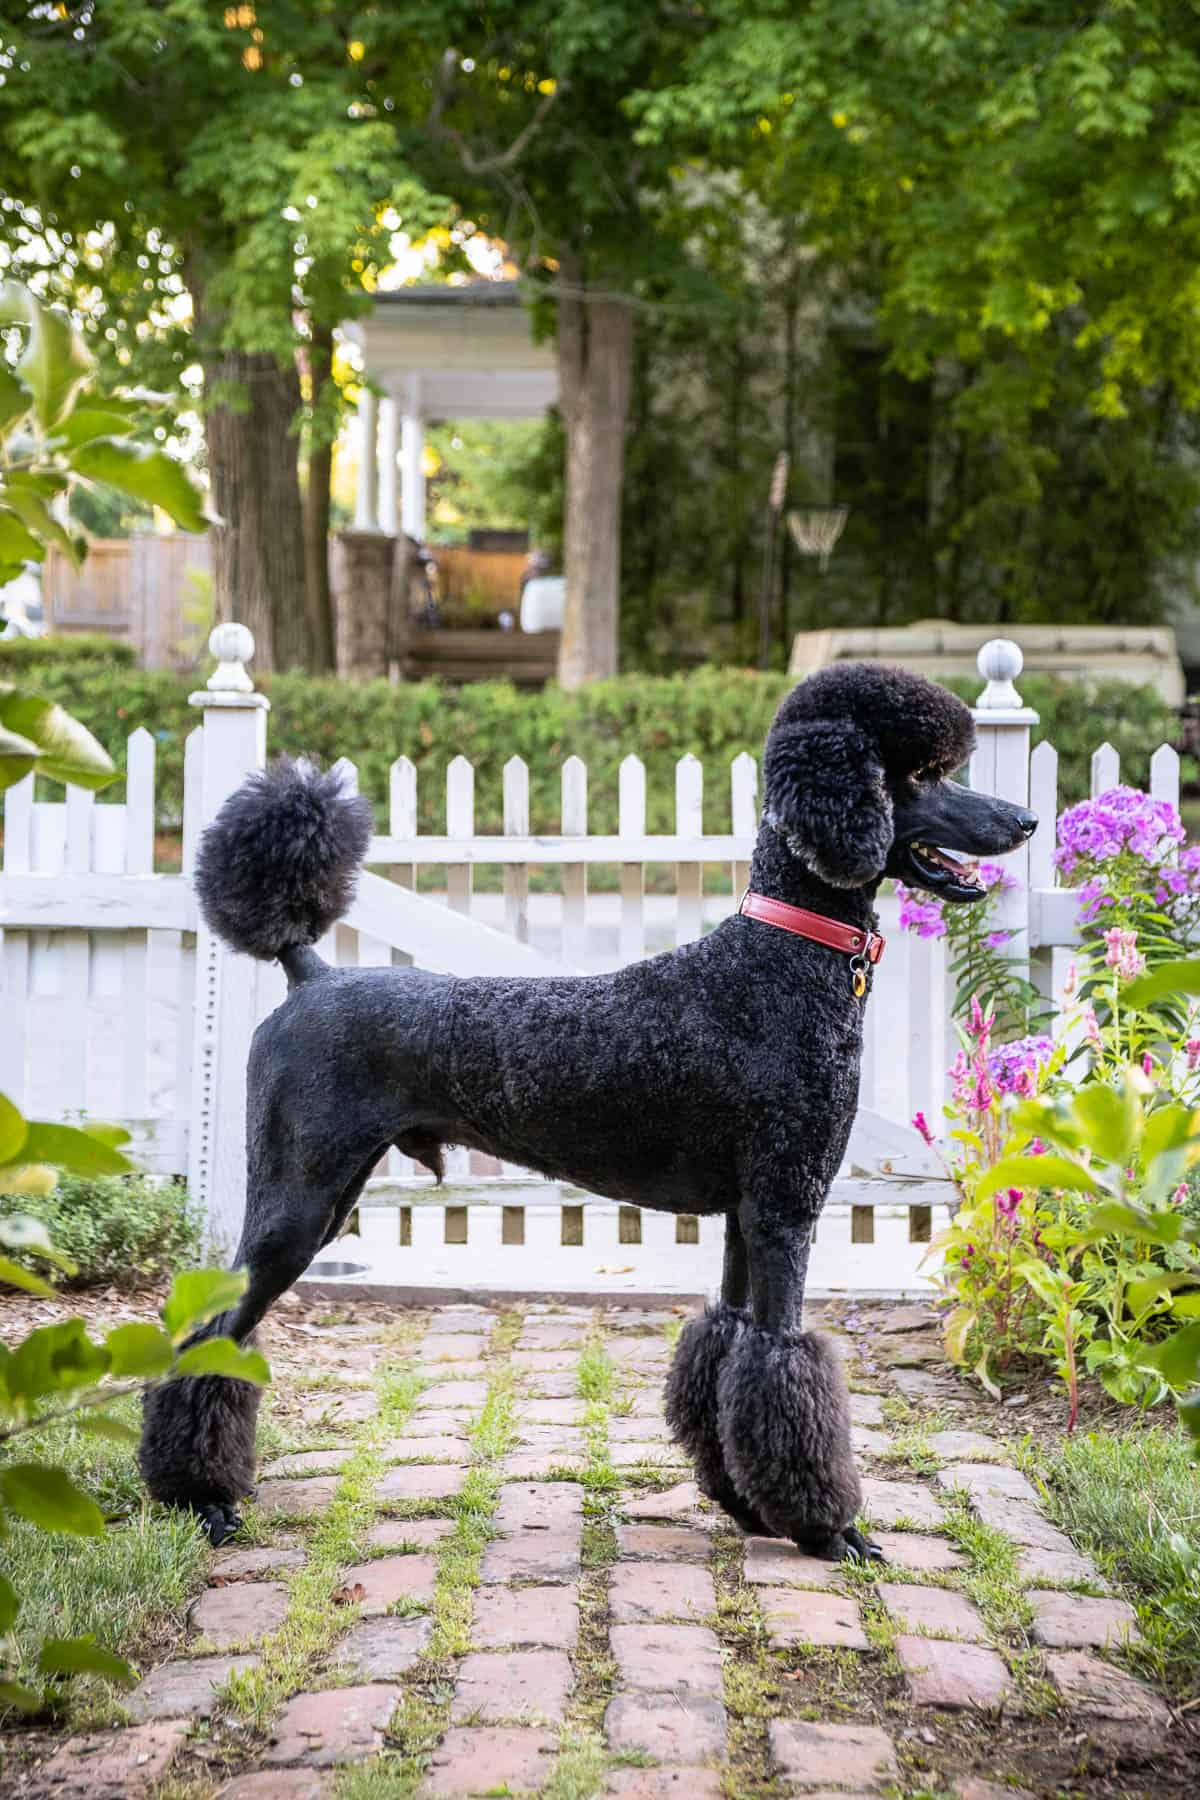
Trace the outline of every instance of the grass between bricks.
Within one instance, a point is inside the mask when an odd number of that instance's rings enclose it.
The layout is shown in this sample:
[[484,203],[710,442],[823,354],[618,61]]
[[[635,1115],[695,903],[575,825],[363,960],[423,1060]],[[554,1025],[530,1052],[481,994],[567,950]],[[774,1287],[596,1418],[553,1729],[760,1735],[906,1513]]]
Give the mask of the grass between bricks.
[[[376,1488],[386,1466],[381,1444],[405,1424],[422,1385],[412,1369],[385,1363],[378,1377],[379,1409],[375,1417],[359,1426],[350,1459],[340,1473],[335,1494],[308,1541],[306,1565],[289,1580],[288,1612],[281,1626],[262,1642],[256,1668],[231,1675],[225,1689],[226,1702],[252,1727],[265,1733],[283,1702],[309,1685],[351,1616],[330,1603],[344,1569],[358,1559],[364,1538],[377,1513]],[[247,1523],[262,1527],[261,1516],[250,1512]]]
[[[471,1612],[483,1549],[494,1533],[491,1522],[501,1481],[500,1462],[516,1440],[513,1403],[516,1375],[508,1361],[499,1361],[488,1379],[486,1402],[467,1436],[475,1461],[456,1500],[451,1505],[456,1525],[437,1547],[438,1572],[433,1605],[433,1629],[428,1652],[402,1680],[404,1692],[388,1726],[388,1749],[365,1763],[339,1771],[333,1788],[337,1800],[413,1800],[425,1776],[428,1760],[447,1728],[456,1660],[470,1648]],[[522,1326],[520,1312],[505,1313],[495,1327],[489,1350],[506,1358]]]

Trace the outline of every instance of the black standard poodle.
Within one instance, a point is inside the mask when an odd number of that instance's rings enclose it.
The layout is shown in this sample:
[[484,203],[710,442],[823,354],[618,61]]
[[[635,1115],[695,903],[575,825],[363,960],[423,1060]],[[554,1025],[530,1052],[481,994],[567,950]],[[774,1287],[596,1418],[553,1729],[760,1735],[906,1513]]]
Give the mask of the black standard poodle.
[[[554,978],[457,978],[410,969],[330,969],[311,947],[347,909],[372,830],[368,805],[305,763],[281,760],[233,794],[202,838],[194,883],[207,923],[232,949],[283,964],[291,991],[255,1033],[248,1068],[248,1198],[237,1263],[249,1276],[242,1300],[206,1329],[246,1340],[273,1302],[338,1233],[380,1156],[393,1144],[440,1176],[443,1145],[470,1146],[621,1201],[677,1213],[726,1215],[722,1300],[684,1328],[667,1384],[667,1415],[706,1492],[748,1532],[775,1534],[828,1559],[875,1551],[853,1525],[860,1504],[843,1379],[829,1341],[802,1328],[802,1306],[811,1232],[846,1148],[857,1100],[864,1008],[880,951],[872,900],[883,877],[897,877],[959,903],[983,893],[973,858],[1012,851],[1036,828],[1032,814],[949,780],[973,747],[972,715],[954,695],[909,672],[876,665],[838,665],[808,678],[782,701],[764,748],[765,805],[742,909],[700,941],[604,975]],[[221,1377],[195,1377],[160,1386],[146,1401],[140,1465],[154,1497],[195,1508],[218,1540],[237,1525],[235,1504],[253,1488],[256,1389]]]

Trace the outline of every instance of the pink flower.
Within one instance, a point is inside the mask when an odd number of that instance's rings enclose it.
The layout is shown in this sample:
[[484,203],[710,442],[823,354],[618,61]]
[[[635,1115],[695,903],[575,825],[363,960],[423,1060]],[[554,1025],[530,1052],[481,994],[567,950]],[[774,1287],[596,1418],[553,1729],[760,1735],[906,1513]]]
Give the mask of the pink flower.
[[1115,970],[1120,980],[1132,980],[1145,970],[1145,958],[1137,952],[1137,930],[1114,927],[1103,934],[1106,947],[1105,964]]
[[918,1132],[927,1145],[933,1146],[934,1136],[923,1111],[917,1111],[912,1120],[913,1128]]
[[1143,1055],[1142,1062],[1142,1069],[1144,1074],[1148,1077],[1151,1075],[1154,1067],[1154,1060],[1151,1054],[1148,1052]]
[[1188,1196],[1188,1190],[1186,1182],[1180,1182],[1172,1194],[1172,1203],[1176,1206],[1181,1206],[1186,1200]]
[[1189,1072],[1194,1072],[1200,1063],[1200,1038],[1189,1038],[1185,1045]]
[[1064,1001],[1072,998],[1078,989],[1079,981],[1078,966],[1073,960],[1068,968],[1062,991]]
[[1098,1020],[1093,1006],[1089,1002],[1082,1007],[1081,1015],[1085,1038],[1089,1046],[1094,1050],[1102,1053],[1104,1049],[1104,1043]]
[[1009,942],[1014,934],[1009,930],[995,930],[988,933],[986,939],[988,947],[992,949],[999,949]]
[[1010,1218],[1015,1214],[1023,1197],[1023,1190],[1016,1188],[1009,1188],[1005,1193],[997,1196],[995,1202],[996,1209],[1001,1215]]

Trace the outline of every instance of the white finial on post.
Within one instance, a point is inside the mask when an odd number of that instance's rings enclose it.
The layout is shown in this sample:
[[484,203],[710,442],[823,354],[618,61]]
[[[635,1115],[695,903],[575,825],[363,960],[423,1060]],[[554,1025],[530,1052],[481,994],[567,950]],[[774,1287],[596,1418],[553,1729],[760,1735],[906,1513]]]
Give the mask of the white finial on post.
[[987,711],[1022,709],[1023,702],[1013,683],[1023,669],[1023,654],[1018,644],[1011,640],[998,638],[987,641],[979,651],[977,657],[977,670],[987,685],[975,701],[976,710]]
[[249,693],[254,691],[252,680],[244,666],[254,655],[255,641],[248,628],[235,622],[218,624],[210,634],[208,642],[209,653],[217,660],[217,666],[205,685],[210,692]]

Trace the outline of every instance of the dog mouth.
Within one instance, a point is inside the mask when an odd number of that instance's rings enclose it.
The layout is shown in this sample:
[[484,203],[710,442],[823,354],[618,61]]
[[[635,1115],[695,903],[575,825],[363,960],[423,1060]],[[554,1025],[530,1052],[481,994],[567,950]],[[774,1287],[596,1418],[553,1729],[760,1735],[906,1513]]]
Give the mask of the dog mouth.
[[917,868],[923,874],[941,882],[948,875],[962,885],[984,890],[977,861],[961,852],[914,841],[909,847],[909,854]]
[[919,839],[906,844],[903,849],[901,878],[945,900],[957,903],[968,903],[983,899],[986,891],[977,860],[965,853]]

